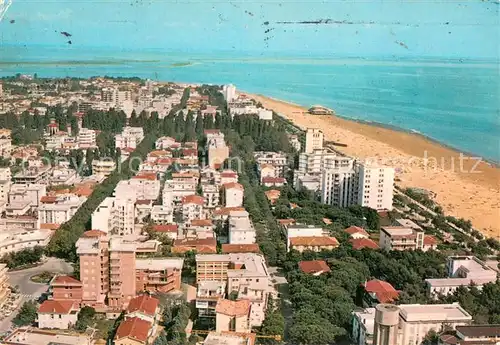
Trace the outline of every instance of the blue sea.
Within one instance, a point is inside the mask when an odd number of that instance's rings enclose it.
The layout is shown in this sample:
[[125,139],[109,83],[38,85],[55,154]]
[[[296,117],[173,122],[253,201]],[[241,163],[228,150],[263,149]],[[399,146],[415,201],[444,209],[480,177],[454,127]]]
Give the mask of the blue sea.
[[374,122],[418,133],[465,152],[480,156],[494,162],[500,162],[500,128],[499,97],[500,83],[498,61],[453,59],[383,58],[348,58],[328,57],[278,53],[261,56],[255,52],[249,53],[220,52],[214,53],[149,50],[143,49],[139,51],[101,48],[96,49],[67,47],[21,46],[0,46],[0,76],[8,76],[16,73],[31,74],[37,73],[41,77],[135,76],[157,80],[219,84],[232,83],[240,89],[253,93],[257,93],[303,105],[321,104],[334,109],[338,115],[356,120]]

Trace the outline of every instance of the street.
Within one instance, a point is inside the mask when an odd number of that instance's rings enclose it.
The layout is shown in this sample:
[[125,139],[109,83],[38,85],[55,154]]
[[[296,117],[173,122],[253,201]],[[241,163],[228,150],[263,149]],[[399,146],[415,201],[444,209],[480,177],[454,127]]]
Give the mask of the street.
[[[43,284],[35,283],[30,280],[30,277],[46,271],[51,272],[65,274],[72,272],[72,266],[68,263],[62,260],[54,258],[48,258],[46,262],[40,266],[18,271],[9,271],[7,274],[10,286],[14,287],[17,286],[21,299],[17,309],[26,301],[39,298],[48,288],[48,284]],[[12,319],[14,318],[17,313],[16,309],[11,315],[0,321],[0,333],[6,332],[10,328]]]

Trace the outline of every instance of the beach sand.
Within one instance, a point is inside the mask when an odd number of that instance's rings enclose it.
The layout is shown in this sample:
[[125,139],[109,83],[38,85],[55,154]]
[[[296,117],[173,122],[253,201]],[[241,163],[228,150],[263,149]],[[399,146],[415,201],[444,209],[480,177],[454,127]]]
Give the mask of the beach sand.
[[[290,120],[296,125],[302,128],[320,128],[324,133],[326,140],[344,144],[348,147],[337,146],[338,150],[351,156],[372,160],[381,164],[396,167],[396,184],[402,187],[419,187],[436,193],[435,201],[443,207],[445,214],[471,220],[474,227],[486,235],[500,239],[500,169],[486,162],[476,163],[478,159],[464,158],[460,164],[460,152],[442,145],[420,135],[369,124],[362,123],[333,116],[321,116],[305,114],[307,108],[259,95],[247,95],[262,103],[264,107],[271,109]],[[471,157],[471,155],[463,153],[463,157]]]

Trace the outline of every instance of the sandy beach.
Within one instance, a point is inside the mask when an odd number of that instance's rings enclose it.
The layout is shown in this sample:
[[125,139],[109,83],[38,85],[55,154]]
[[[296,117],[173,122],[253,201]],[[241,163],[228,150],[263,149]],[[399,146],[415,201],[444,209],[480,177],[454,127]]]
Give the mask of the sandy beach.
[[271,109],[285,117],[301,128],[319,128],[324,132],[326,140],[344,144],[347,147],[337,147],[339,151],[349,155],[395,167],[396,171],[397,184],[402,187],[419,187],[436,193],[436,201],[443,207],[445,214],[471,220],[474,226],[486,235],[500,239],[500,168],[474,158],[469,154],[462,154],[458,151],[439,144],[420,135],[369,124],[361,123],[334,116],[320,116],[306,114],[306,109],[300,106],[259,95],[248,95],[262,103],[264,107]]

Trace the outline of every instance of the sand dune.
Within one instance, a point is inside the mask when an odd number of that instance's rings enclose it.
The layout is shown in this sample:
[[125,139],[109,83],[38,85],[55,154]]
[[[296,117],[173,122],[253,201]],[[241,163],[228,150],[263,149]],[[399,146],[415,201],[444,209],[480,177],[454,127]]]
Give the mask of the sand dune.
[[301,128],[313,127],[322,129],[326,140],[347,144],[347,147],[338,147],[340,151],[359,158],[375,160],[379,163],[394,166],[399,185],[405,187],[421,187],[436,193],[436,201],[443,207],[445,214],[472,220],[474,226],[486,235],[500,239],[500,169],[485,162],[481,162],[457,151],[446,147],[419,135],[352,121],[332,116],[316,116],[304,114],[306,109],[296,105],[258,95],[248,95],[259,101],[265,106],[288,118]]

